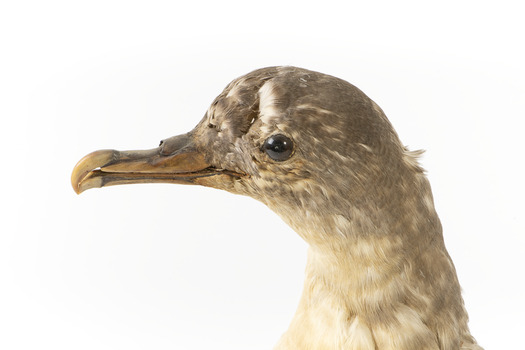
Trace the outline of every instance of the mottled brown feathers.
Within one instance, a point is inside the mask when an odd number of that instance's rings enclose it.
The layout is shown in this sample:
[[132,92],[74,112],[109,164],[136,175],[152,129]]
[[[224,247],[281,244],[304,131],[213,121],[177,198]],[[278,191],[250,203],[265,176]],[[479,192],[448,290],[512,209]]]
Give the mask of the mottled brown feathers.
[[[190,183],[217,188],[252,197],[267,204],[310,245],[303,294],[290,326],[277,345],[275,350],[467,350],[480,350],[468,329],[468,320],[455,270],[444,244],[441,224],[434,207],[430,185],[417,159],[421,152],[411,152],[404,147],[382,110],[360,90],[345,81],[328,75],[293,67],[272,67],[257,70],[235,80],[215,99],[201,122],[190,133],[168,139],[159,149],[137,152],[99,151],[85,157],[73,172],[72,181],[76,191],[113,184],[152,182]],[[294,149],[285,157],[271,157],[263,145],[276,135]]]
[[[228,145],[210,138],[222,152],[213,152],[214,162],[226,168],[250,174],[250,181],[241,180],[223,189],[251,196],[265,203],[278,214],[310,244],[310,250],[303,296],[295,317],[276,349],[411,349],[480,349],[468,332],[467,319],[454,267],[444,246],[440,223],[434,208],[430,186],[417,160],[421,152],[411,152],[404,147],[382,110],[359,89],[338,78],[294,67],[273,67],[254,71],[232,82],[210,107],[207,118],[218,125],[229,141]],[[266,138],[277,133],[288,135],[295,142],[296,152],[287,162],[273,162],[259,148]]]

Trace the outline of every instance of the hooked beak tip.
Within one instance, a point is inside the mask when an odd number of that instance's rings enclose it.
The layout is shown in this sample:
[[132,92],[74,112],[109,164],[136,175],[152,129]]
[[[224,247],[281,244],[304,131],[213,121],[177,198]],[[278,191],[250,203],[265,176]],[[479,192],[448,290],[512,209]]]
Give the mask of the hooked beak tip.
[[90,176],[95,170],[104,166],[117,158],[117,151],[111,150],[100,150],[91,153],[83,157],[75,166],[72,172],[71,179],[71,184],[75,192],[79,194],[90,188],[99,187],[96,183],[90,182],[85,182],[92,176]]

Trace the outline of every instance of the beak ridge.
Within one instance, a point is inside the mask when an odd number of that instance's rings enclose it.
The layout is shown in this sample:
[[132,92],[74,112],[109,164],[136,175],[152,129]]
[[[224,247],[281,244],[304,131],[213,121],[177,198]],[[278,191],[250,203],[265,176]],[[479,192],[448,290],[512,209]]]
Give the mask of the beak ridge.
[[78,194],[88,189],[121,184],[162,182],[191,184],[193,178],[214,175],[214,171],[210,170],[210,164],[206,162],[204,154],[196,148],[190,135],[185,134],[165,139],[158,148],[147,150],[129,151],[101,150],[90,153],[79,161],[72,172],[71,181],[73,189]]

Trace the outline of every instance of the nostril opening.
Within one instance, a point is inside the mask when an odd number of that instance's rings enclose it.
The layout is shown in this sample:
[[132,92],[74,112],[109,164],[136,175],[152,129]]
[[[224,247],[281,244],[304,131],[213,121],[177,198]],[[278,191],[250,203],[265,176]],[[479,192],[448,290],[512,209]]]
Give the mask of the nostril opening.
[[160,147],[163,145],[164,141],[165,140],[161,140],[159,144],[159,148]]

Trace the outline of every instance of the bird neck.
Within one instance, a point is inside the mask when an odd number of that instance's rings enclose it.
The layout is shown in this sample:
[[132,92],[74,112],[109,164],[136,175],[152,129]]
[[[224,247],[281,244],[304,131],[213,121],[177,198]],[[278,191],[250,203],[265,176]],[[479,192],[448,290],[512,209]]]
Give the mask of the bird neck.
[[402,201],[381,207],[350,208],[346,215],[337,214],[309,215],[311,220],[305,224],[298,222],[296,229],[310,245],[306,270],[305,297],[315,300],[321,295],[330,295],[338,308],[345,309],[350,314],[371,318],[378,316],[384,317],[386,310],[392,310],[392,304],[402,303],[412,289],[428,283],[426,277],[446,274],[455,282],[455,272],[443,242],[440,222],[435,211],[429,189],[428,197],[404,195]]
[[[437,349],[435,333],[439,331],[452,348],[459,348],[459,339],[468,332],[467,319],[454,267],[444,246],[439,219],[429,201],[412,207],[420,208],[422,212],[412,211],[404,216],[397,216],[387,212],[372,214],[390,218],[385,226],[378,226],[372,217],[354,212],[349,216],[331,215],[309,215],[310,221],[291,223],[299,234],[310,243],[303,294],[298,309],[289,329],[276,349],[308,348],[325,349],[345,348],[352,349],[382,349],[385,344],[406,344],[394,347],[398,349],[416,349],[408,344],[426,344],[418,349]],[[354,342],[348,347],[340,347],[347,342]]]
[[375,236],[361,237],[332,245],[328,250],[326,246],[313,246],[309,247],[304,290],[306,291],[304,297],[311,300],[310,305],[321,297],[328,297],[336,309],[345,310],[348,315],[361,315],[368,318],[384,312],[384,309],[401,298],[407,283],[406,277],[406,266],[411,266],[412,257],[401,254],[404,249],[402,239],[381,235]]

